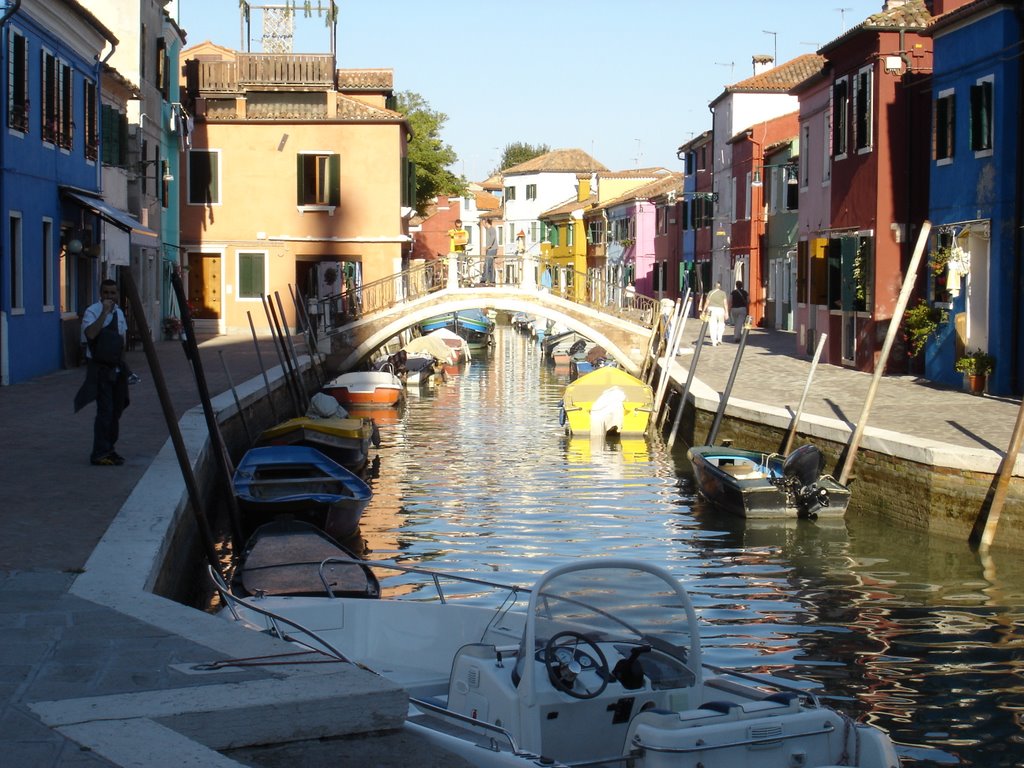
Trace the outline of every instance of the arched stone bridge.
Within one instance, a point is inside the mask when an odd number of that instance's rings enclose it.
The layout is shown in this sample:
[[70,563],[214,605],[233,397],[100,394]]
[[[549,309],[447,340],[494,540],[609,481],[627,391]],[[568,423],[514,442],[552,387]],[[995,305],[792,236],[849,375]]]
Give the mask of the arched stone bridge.
[[638,376],[651,341],[651,310],[636,313],[635,322],[530,286],[504,285],[496,287],[448,287],[365,315],[360,318],[332,328],[329,332],[330,349],[325,349],[327,338],[321,339],[321,349],[328,352],[327,367],[333,371],[343,372],[354,369],[377,349],[404,330],[415,326],[432,316],[475,308],[522,312],[556,321],[586,336],[603,347],[622,367]]

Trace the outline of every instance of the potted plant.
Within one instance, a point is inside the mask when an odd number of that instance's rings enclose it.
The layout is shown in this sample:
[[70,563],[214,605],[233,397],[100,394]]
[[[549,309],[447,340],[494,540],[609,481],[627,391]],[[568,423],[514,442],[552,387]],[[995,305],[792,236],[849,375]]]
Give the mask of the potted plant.
[[162,326],[165,339],[172,340],[179,338],[182,328],[182,321],[176,316],[171,315],[163,319]]
[[982,394],[987,382],[987,377],[993,372],[995,364],[995,357],[979,349],[965,354],[955,361],[955,370],[966,375],[970,392],[974,394]]

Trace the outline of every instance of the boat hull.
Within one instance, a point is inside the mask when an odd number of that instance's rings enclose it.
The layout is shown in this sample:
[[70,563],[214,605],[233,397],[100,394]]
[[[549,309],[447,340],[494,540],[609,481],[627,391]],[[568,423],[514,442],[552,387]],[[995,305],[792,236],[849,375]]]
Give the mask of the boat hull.
[[783,457],[721,446],[693,446],[688,452],[698,489],[703,497],[719,509],[740,517],[755,519],[781,519],[811,516],[818,517],[843,517],[849,504],[850,490],[827,475],[823,475],[815,482],[827,492],[829,504],[825,506],[816,506],[811,510],[792,493],[788,493],[771,481],[783,476]]
[[400,402],[404,394],[404,385],[398,377],[391,373],[383,371],[363,371],[343,374],[325,384],[321,389],[327,394],[333,397],[342,405],[348,407],[362,407],[395,406]]
[[248,538],[259,527],[283,516],[311,524],[338,540],[344,540],[354,534],[372,493],[364,481],[317,450],[304,446],[266,446],[251,449],[245,454],[235,470],[233,485],[242,520],[243,534]]

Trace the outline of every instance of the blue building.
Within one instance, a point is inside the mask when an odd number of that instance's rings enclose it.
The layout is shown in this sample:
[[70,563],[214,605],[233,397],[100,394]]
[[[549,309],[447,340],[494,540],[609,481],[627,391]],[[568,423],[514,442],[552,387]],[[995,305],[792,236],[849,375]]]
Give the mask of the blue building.
[[934,41],[932,162],[929,205],[933,231],[927,274],[928,301],[948,314],[935,337],[926,344],[925,376],[934,381],[960,387],[964,376],[953,368],[958,356],[979,349],[996,357],[996,367],[988,382],[989,394],[1021,395],[1024,378],[1024,300],[1024,264],[1018,254],[1024,253],[1020,202],[1021,192],[1022,133],[1019,121],[1022,83],[1021,26],[1019,3],[1002,0],[976,0],[938,17],[928,32]]
[[[0,136],[0,200],[3,234],[0,244],[0,383],[10,385],[78,362],[78,316],[95,297],[99,270],[95,252],[89,248],[96,215],[61,190],[79,190],[83,195],[98,196],[100,187],[100,127],[98,115],[102,49],[118,40],[105,26],[76,0],[43,0],[8,3],[0,22],[5,64],[0,75],[6,102],[4,130]],[[54,30],[65,30],[62,38]]]

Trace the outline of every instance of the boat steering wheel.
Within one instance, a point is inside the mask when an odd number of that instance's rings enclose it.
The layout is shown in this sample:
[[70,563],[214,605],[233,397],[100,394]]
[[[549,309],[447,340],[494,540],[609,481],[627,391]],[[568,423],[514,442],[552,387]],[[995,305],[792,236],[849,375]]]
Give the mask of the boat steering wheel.
[[[543,658],[550,681],[555,688],[577,699],[593,699],[604,691],[611,676],[607,661],[599,646],[582,634],[574,631],[562,631],[550,638],[543,651]],[[599,683],[593,688],[586,685],[580,677],[585,674],[596,675]]]

